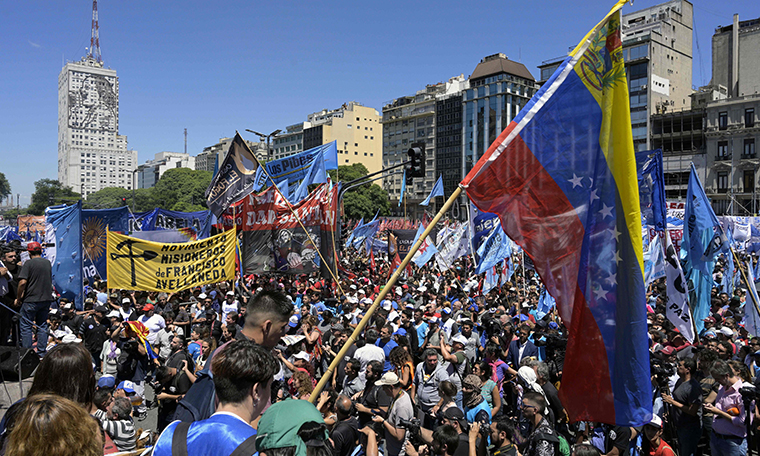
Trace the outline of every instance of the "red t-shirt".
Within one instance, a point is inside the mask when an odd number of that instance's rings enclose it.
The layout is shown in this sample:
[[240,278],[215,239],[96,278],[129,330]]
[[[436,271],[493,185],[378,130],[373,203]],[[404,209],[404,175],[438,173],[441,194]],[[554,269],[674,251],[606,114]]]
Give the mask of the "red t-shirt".
[[649,456],[675,456],[675,454],[670,446],[662,439],[660,439],[660,444],[656,449],[650,448],[649,452]]

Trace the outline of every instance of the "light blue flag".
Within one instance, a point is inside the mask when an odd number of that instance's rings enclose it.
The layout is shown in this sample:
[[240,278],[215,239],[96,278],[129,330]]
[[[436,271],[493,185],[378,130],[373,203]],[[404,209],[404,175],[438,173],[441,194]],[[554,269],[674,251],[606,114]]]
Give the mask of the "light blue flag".
[[443,186],[442,175],[440,175],[434,186],[431,192],[424,201],[419,204],[422,206],[428,206],[432,198],[439,196],[444,196],[444,191]]
[[684,228],[683,237],[681,245],[682,256],[686,259],[686,270],[696,269],[705,275],[712,275],[715,256],[722,247],[726,239],[718,220],[705,193],[694,166],[692,162],[687,194],[684,218],[687,222]]
[[347,239],[345,244],[346,246],[350,246],[351,245],[354,238],[355,229],[360,227],[364,224],[363,217],[362,217],[358,224],[356,226],[351,232]]
[[[645,285],[648,285],[657,279],[665,276],[665,265],[664,250],[662,246],[662,242],[658,233],[650,243],[647,250],[644,255],[644,259],[645,271],[644,275],[645,279]],[[670,235],[666,233],[665,235]]]
[[325,161],[318,155],[313,161],[308,172],[295,191],[294,199],[293,203],[300,202],[308,196],[308,186],[312,184],[325,183],[327,180],[325,165]]
[[758,336],[760,329],[760,314],[758,314],[756,305],[760,305],[760,301],[755,284],[755,277],[752,270],[751,259],[747,264],[747,268],[750,299],[747,299],[744,308],[744,325],[749,334],[754,336]]
[[487,295],[491,290],[497,286],[498,282],[498,275],[496,272],[496,267],[494,266],[489,269],[486,273],[483,283],[482,292],[483,295]]
[[497,222],[485,241],[480,246],[477,251],[477,256],[479,260],[477,267],[476,273],[481,274],[501,261],[511,255],[512,247],[512,242],[503,231],[500,220],[497,218]]
[[358,249],[360,248],[363,242],[367,239],[372,239],[378,231],[380,223],[380,220],[372,220],[374,221],[365,224],[358,227],[353,231],[354,237],[352,244],[351,244],[353,248]]
[[46,240],[54,241],[55,247],[46,249],[46,257],[51,261],[53,286],[62,296],[74,302],[77,310],[83,310],[83,276],[82,227],[82,204],[80,200],[75,205],[50,207],[46,209]]
[[545,288],[539,298],[536,311],[536,318],[541,319],[550,312],[553,307],[555,307],[556,303],[555,299],[549,294]]
[[400,196],[398,204],[398,207],[400,207],[402,203],[406,189],[406,169],[405,169],[403,174],[401,190]]
[[[265,166],[267,173],[277,182],[286,177],[292,187],[297,182],[305,178],[309,173],[315,159],[321,159],[324,163],[324,170],[338,169],[338,165],[336,140],[332,142],[318,146],[300,153],[288,156],[281,159],[270,161]],[[261,166],[257,171],[255,178],[254,191],[259,191],[266,183],[269,179]]]
[[[412,258],[412,261],[419,267],[423,267],[434,255],[438,253],[438,250],[432,242],[430,236],[427,236],[419,248]],[[425,230],[421,223],[412,244],[414,245]]]

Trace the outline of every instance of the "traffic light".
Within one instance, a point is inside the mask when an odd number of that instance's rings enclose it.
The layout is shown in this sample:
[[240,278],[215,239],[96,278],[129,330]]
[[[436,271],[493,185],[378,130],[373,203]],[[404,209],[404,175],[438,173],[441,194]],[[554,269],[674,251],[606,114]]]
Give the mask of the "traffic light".
[[126,197],[122,197],[121,200],[123,205],[126,206],[127,204],[127,199]]
[[424,141],[419,143],[413,143],[408,151],[408,155],[410,159],[410,168],[407,173],[407,178],[421,177],[425,177],[425,167],[426,163],[425,152],[425,145]]

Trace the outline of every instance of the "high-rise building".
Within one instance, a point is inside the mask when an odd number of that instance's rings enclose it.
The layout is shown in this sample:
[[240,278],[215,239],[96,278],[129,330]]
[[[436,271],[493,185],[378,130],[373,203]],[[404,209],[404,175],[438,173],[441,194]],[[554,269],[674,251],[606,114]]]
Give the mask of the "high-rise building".
[[726,86],[729,90],[729,96],[736,97],[760,93],[760,18],[740,22],[738,15],[734,15],[733,25],[717,27],[712,39],[712,84]]
[[505,54],[499,53],[483,58],[469,78],[470,88],[463,92],[463,102],[464,114],[462,130],[463,151],[462,170],[462,178],[468,173],[499,135],[517,115],[520,110],[539,89],[533,76],[522,63],[509,60]]
[[273,139],[272,142],[273,159],[279,159],[303,151],[303,130],[311,126],[309,122],[302,122],[287,127],[285,132],[280,134]]
[[[414,178],[411,185],[405,185],[405,196],[408,208],[411,203],[413,210],[407,215],[414,217],[419,203],[427,197],[438,177],[436,166],[436,96],[444,93],[447,87],[445,83],[429,84],[414,94],[397,98],[384,104],[382,121],[383,131],[383,169],[409,161],[408,152],[412,145],[420,143],[425,145],[425,177]],[[392,202],[401,199],[402,180],[405,178],[401,168],[396,173],[386,177],[383,181],[383,186]],[[404,208],[398,209],[398,204],[392,204],[392,209],[403,216]],[[461,104],[455,108],[461,112]]]
[[171,152],[166,151],[155,154],[155,158],[137,167],[137,188],[153,188],[160,178],[167,170],[175,168],[184,168],[195,169],[195,157],[192,157],[185,153]]
[[323,110],[308,115],[303,127],[302,148],[306,150],[334,141],[337,143],[338,165],[352,165],[358,163],[364,164],[370,173],[380,171],[382,164],[382,131],[381,116],[374,108],[366,107],[356,102],[349,102],[334,110]]
[[[226,157],[230,147],[233,138],[220,138],[218,143],[204,148],[203,152],[194,157],[194,169],[213,172],[217,162],[220,167]],[[246,140],[245,141],[258,160],[264,162],[267,158],[266,142],[257,142]]]
[[442,176],[445,197],[450,196],[462,180],[462,162],[463,158],[462,151],[462,92],[469,88],[469,81],[461,75],[450,79],[446,82],[444,91],[436,96],[436,126],[435,149],[435,161],[437,173]]
[[622,28],[623,54],[629,85],[632,129],[635,150],[639,151],[651,149],[649,140],[650,120],[651,115],[676,110],[689,109],[692,90],[692,62],[693,6],[688,0],[673,0],[655,6],[623,15],[621,24]]
[[90,55],[77,62],[69,62],[63,67],[58,79],[58,179],[62,185],[80,193],[84,196],[107,187],[133,188],[133,172],[137,165],[137,151],[128,149],[127,137],[119,134],[119,81],[115,70],[105,68],[99,60]]

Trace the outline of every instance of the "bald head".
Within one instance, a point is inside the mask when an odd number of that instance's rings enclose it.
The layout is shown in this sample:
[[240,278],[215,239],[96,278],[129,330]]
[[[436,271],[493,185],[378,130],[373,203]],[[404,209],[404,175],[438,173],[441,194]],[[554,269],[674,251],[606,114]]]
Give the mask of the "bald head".
[[351,410],[353,404],[351,399],[345,395],[340,395],[336,401],[336,409],[338,413],[342,418],[346,418],[350,416]]

